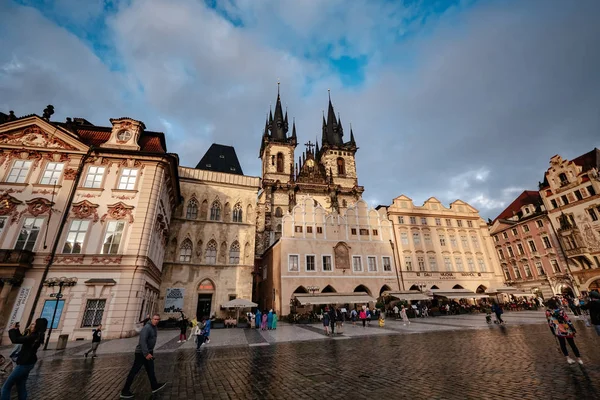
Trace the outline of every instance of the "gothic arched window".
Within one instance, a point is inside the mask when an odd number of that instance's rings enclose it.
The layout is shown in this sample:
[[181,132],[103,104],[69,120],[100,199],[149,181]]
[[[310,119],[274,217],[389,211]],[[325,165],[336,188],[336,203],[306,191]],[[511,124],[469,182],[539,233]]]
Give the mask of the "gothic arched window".
[[221,205],[219,201],[215,200],[212,205],[211,207],[210,214],[210,220],[213,221],[219,221],[221,217]]
[[282,217],[282,209],[279,207],[277,207],[275,211],[275,216],[278,217]]
[[215,240],[210,240],[207,245],[207,246],[205,254],[205,260],[206,264],[216,264],[217,250],[217,244]]
[[229,252],[229,264],[235,265],[239,264],[240,258],[240,245],[238,241],[234,241],[231,246]]
[[189,262],[191,261],[192,249],[192,244],[190,240],[189,239],[185,239],[182,244],[180,248],[179,259],[180,262]]
[[239,223],[243,222],[243,212],[242,207],[240,203],[236,203],[233,210],[232,220],[233,222],[237,222]]
[[198,215],[198,204],[196,200],[195,199],[191,199],[188,203],[187,207],[186,218],[189,219],[197,219]]
[[345,175],[345,160],[341,157],[340,156],[337,160],[337,165],[338,175]]
[[284,157],[282,153],[278,153],[277,156],[277,164],[276,169],[277,167],[277,172],[284,172]]

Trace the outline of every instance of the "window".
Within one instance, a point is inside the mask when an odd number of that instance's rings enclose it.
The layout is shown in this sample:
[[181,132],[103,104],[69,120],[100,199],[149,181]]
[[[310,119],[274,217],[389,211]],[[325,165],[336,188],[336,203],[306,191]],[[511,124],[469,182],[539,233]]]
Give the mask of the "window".
[[18,237],[15,247],[15,249],[20,250],[27,250],[32,251],[34,247],[44,221],[44,218],[26,218],[20,231]]
[[282,153],[278,153],[277,156],[276,166],[276,170],[279,174],[280,173],[284,172],[284,157]]
[[435,257],[429,257],[429,263],[431,272],[432,271],[437,271],[437,262]]
[[103,316],[106,300],[104,299],[95,299],[91,300],[87,300],[86,306],[82,322],[82,327],[95,327],[101,324]]
[[70,225],[69,229],[63,249],[62,253],[75,254],[81,254],[82,247],[89,225],[89,221],[81,220],[73,220]]
[[137,177],[138,171],[137,169],[123,168],[119,182],[118,189],[123,190],[134,190]]
[[184,240],[180,248],[179,259],[180,262],[186,262],[186,263],[191,261],[192,249],[192,245],[191,240],[187,239],[185,240]]
[[440,235],[439,237],[440,241],[440,245],[442,246],[446,246],[446,242],[445,235]]
[[0,235],[1,235],[6,225],[7,217],[0,217]]
[[515,275],[516,279],[522,279],[522,277],[517,265],[515,263],[513,266],[513,271]]
[[487,270],[485,263],[483,259],[478,259],[478,263],[480,272],[486,272]]
[[450,227],[452,226],[451,219],[445,219],[446,225],[446,226]]
[[299,270],[299,256],[297,255],[289,255],[288,262],[288,270],[292,272],[298,272]]
[[474,260],[470,258],[468,260],[467,258],[468,267],[468,271],[473,272],[475,272],[475,269]]
[[84,182],[83,187],[88,188],[100,188],[102,184],[103,176],[105,171],[105,167],[90,166],[89,168]]
[[554,198],[553,200],[552,198],[551,203],[553,207],[554,208],[558,208],[558,205],[556,200]]
[[236,203],[238,204],[235,204],[232,214],[232,222],[241,223],[243,222],[243,211],[242,207],[240,203]]
[[62,173],[64,167],[64,163],[49,162],[46,166],[39,184],[52,185],[57,183]]
[[307,255],[306,258],[306,271],[315,271],[315,256],[313,255]]
[[479,244],[477,236],[471,236],[471,240],[473,244],[474,247],[478,249],[479,248]]
[[560,173],[559,176],[561,186],[567,185],[568,183],[568,179],[565,173]]
[[530,209],[529,207],[525,207],[525,215],[531,214],[530,213]]
[[364,236],[368,236],[369,234],[369,230],[367,229],[360,229],[359,231],[360,235]]
[[424,240],[426,245],[430,245],[432,244],[431,235],[429,232],[425,232],[423,233],[424,237]]
[[545,249],[552,248],[551,243],[548,236],[543,236],[542,239],[544,246]]
[[406,256],[404,257],[405,261],[405,266],[407,271],[412,271],[413,269],[412,264],[412,260],[411,256]]
[[427,225],[427,218],[423,217],[421,217],[421,225]]
[[541,262],[537,262],[535,263],[537,272],[539,276],[541,276],[545,275],[545,270],[544,272],[543,266]]
[[594,196],[596,194],[595,190],[592,185],[588,186],[587,185],[587,190],[590,196]]
[[420,245],[420,236],[418,232],[413,232],[413,241],[415,246]]
[[306,228],[306,232],[309,233],[313,233],[313,231],[312,226],[307,226]]
[[402,216],[398,216],[398,222],[399,224],[403,224],[405,223],[404,221],[404,217]]
[[462,258],[456,257],[455,259],[456,267],[458,271],[464,271],[464,267],[462,262]]
[[386,272],[390,272],[391,270],[391,261],[390,257],[382,257],[383,266],[383,270]]
[[206,251],[205,254],[205,263],[211,265],[216,264],[217,252],[217,244],[215,240],[210,240],[207,245]]
[[373,236],[378,236],[378,230],[376,229],[375,228],[372,232]]
[[229,264],[234,265],[235,265],[239,264],[240,260],[240,245],[238,241],[234,241],[231,245],[229,251]]
[[356,228],[351,228],[351,233],[352,235],[356,235],[357,233],[357,232]]
[[118,252],[125,224],[125,221],[109,221],[107,225],[106,231],[103,242],[102,254],[117,254]]
[[462,220],[457,220],[457,226],[459,227],[463,227]]
[[362,260],[360,256],[353,256],[352,260],[353,262],[353,271],[357,272],[361,272],[363,270],[362,267]]
[[436,226],[441,226],[441,219],[439,218],[435,218],[435,222]]
[[504,239],[508,239],[508,235],[507,232],[503,232],[503,237]]
[[324,228],[320,227],[315,228],[317,229],[317,234],[321,234],[323,233],[323,229]]
[[461,236],[461,240],[462,246],[464,249],[468,249],[469,248],[468,243],[468,241],[467,236]]
[[498,253],[500,260],[503,260],[504,258],[504,254],[502,249],[498,249]]
[[210,220],[213,221],[219,221],[221,218],[221,206],[219,201],[215,200],[212,204],[210,212]]
[[561,198],[563,205],[568,205],[569,203],[568,199],[566,195],[562,195]]
[[598,221],[598,217],[594,209],[592,208],[591,208],[587,210],[593,222],[594,221]]
[[303,229],[302,231],[302,226],[295,226],[295,233],[302,233]]
[[186,214],[186,218],[189,219],[197,219],[198,213],[198,205],[196,200],[195,199],[191,199],[188,203]]
[[528,225],[526,224],[524,225],[523,226],[523,230],[526,234],[527,233],[530,231]]
[[528,241],[528,244],[532,252],[537,252],[537,249],[535,244],[533,240],[529,240],[531,241]]
[[408,234],[406,232],[402,232],[401,235],[401,241],[403,245],[408,245],[409,243],[408,238]]
[[498,235],[494,235],[493,237],[495,241],[495,242],[499,242],[499,240],[500,240]]
[[523,255],[525,253],[524,250],[524,249],[521,243],[517,243],[517,250],[519,255]]
[[537,220],[536,223],[538,228],[542,228],[544,225],[542,220]]
[[470,228],[474,227],[473,226],[473,222],[469,220],[467,222],[467,226]]
[[368,271],[371,272],[376,272],[377,270],[377,268],[376,257],[369,257],[371,256],[367,257],[368,263]]
[[553,273],[560,273],[561,271],[557,260],[551,260],[551,264]]
[[579,190],[575,190],[574,192],[575,196],[577,199],[578,200],[583,200],[583,197],[580,191]]
[[532,272],[529,265],[527,264],[523,264],[526,277],[531,278],[532,276]]
[[509,257],[513,257],[515,256],[513,250],[511,246],[508,246],[507,248],[509,255]]
[[332,257],[329,255],[323,255],[322,258],[323,271],[332,271]]
[[416,225],[416,217],[410,217],[410,224]]
[[337,160],[337,167],[338,175],[344,175],[346,174],[345,169],[345,162],[343,158],[339,157]]
[[417,257],[419,271],[425,271],[425,262],[424,257]]
[[450,240],[452,247],[456,248],[457,246],[458,248],[456,237],[454,235],[450,235]]
[[7,178],[7,182],[14,183],[25,183],[29,170],[32,164],[32,161],[20,160],[14,161],[14,163]]
[[513,236],[517,236],[518,234],[518,230],[515,228],[513,228],[512,231]]
[[444,257],[444,263],[446,271],[452,271],[453,269],[452,262],[450,258],[451,257]]
[[275,211],[275,217],[282,217],[283,213],[281,207],[277,207]]
[[507,265],[503,266],[503,271],[505,275],[505,279],[510,282],[511,278]]

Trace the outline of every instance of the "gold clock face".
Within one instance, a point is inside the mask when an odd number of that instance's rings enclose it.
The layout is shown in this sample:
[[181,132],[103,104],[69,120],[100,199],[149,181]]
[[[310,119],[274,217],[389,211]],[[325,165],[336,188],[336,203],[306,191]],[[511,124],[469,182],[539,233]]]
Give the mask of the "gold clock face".
[[306,163],[308,167],[312,168],[314,165],[314,161],[311,159],[309,159]]

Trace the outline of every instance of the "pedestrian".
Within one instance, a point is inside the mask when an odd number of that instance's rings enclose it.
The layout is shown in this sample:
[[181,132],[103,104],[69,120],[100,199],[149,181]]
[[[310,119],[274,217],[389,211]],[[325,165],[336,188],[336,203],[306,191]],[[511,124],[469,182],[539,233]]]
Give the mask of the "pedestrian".
[[155,375],[153,351],[157,340],[157,326],[160,320],[160,315],[154,314],[151,319],[144,327],[140,333],[139,342],[135,349],[134,356],[134,363],[128,375],[120,397],[123,399],[129,399],[135,397],[130,389],[135,377],[142,367],[144,367],[148,376],[150,382],[152,393],[156,393],[165,387],[166,383],[159,383]]
[[255,317],[256,325],[256,329],[259,329],[262,321],[262,314],[260,310],[261,309],[257,309]]
[[334,335],[335,333],[335,327],[337,318],[337,314],[334,306],[331,306],[329,309],[329,319],[331,330],[331,334]]
[[358,314],[356,308],[352,310],[350,314],[351,316],[352,325],[355,326],[356,326],[357,314]]
[[278,317],[275,310],[274,312],[273,310],[273,314],[272,325],[271,329],[275,330],[277,327]]
[[263,314],[262,313],[261,330],[266,330],[267,328],[268,314],[266,310],[265,310]]
[[395,317],[398,317],[399,309],[397,305],[398,304],[396,304],[393,309]]
[[97,349],[101,341],[102,330],[102,326],[100,323],[97,328],[92,331],[92,341],[91,348],[92,349],[88,350],[85,354],[86,359],[91,351],[92,357],[95,358]]
[[272,329],[273,315],[273,311],[271,308],[267,316],[267,329],[270,330]]
[[365,309],[362,309],[359,314],[359,318],[362,322],[363,328],[366,328],[366,324],[367,316]]
[[366,314],[366,320],[367,326],[370,326],[370,322],[371,322],[372,315],[371,311],[367,305],[365,312]]
[[592,291],[589,293],[590,301],[582,307],[584,310],[588,310],[591,324],[593,325],[596,331],[598,336],[600,336],[600,294],[596,291]]
[[551,331],[559,343],[560,348],[566,359],[569,364],[573,364],[575,361],[570,357],[565,344],[568,342],[579,364],[583,364],[583,361],[581,360],[579,351],[574,341],[576,330],[568,316],[560,307],[559,303],[555,299],[550,299],[547,304],[546,317]]
[[325,332],[326,335],[329,336],[329,332],[330,318],[329,310],[327,307],[324,311],[323,315],[322,322]]
[[403,322],[403,325],[406,325],[411,323],[409,320],[406,309],[404,305],[403,304],[400,311],[400,315]]
[[185,314],[181,313],[181,318],[179,322],[180,332],[179,339],[178,343],[186,342],[187,340],[187,335],[188,323],[189,325],[187,318],[183,315]]
[[342,333],[344,318],[344,313],[338,308],[336,311],[336,327],[338,334],[341,334]]
[[204,333],[204,327],[206,322],[204,316],[201,320],[193,330],[192,333],[193,337],[194,336],[196,343],[196,351],[199,352],[200,350],[201,345],[203,344],[205,340]]
[[496,323],[501,324],[505,324],[501,316],[503,313],[503,311],[501,307],[498,303],[494,302],[491,309],[495,313],[496,319]]
[[1,390],[0,397],[1,400],[10,400],[12,387],[16,385],[19,400],[25,400],[27,397],[26,385],[29,374],[34,367],[37,360],[37,351],[44,342],[45,332],[47,328],[48,322],[46,318],[37,318],[33,326],[31,332],[27,335],[22,335],[17,327],[14,324],[9,331],[9,337],[12,343],[23,345],[19,351],[16,362],[17,366],[13,370],[4,383]]

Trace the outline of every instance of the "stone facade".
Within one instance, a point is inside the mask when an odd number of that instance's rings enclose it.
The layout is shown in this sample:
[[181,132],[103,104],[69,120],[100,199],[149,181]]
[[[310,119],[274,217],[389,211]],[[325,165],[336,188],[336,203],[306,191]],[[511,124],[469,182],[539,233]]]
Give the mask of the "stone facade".
[[540,194],[547,210],[549,219],[557,233],[567,258],[569,268],[575,279],[577,291],[588,291],[592,289],[600,289],[600,182],[599,174],[600,166],[600,149],[595,149],[590,152],[571,160],[564,159],[560,156],[556,155],[550,159],[550,166],[546,172],[544,182],[540,184]]
[[[252,276],[254,261],[256,218],[255,211],[256,199],[260,180],[256,177],[223,173],[190,168],[180,167],[179,172],[183,201],[174,214],[172,228],[163,269],[163,278],[160,293],[161,312],[163,318],[178,317],[179,308],[187,315],[200,317],[212,315],[224,316],[220,306],[233,298],[242,298],[250,300],[252,296]],[[177,293],[183,296],[180,307],[176,303],[165,301],[168,293]],[[176,307],[168,307],[174,303]]]
[[341,293],[366,292],[376,298],[385,290],[398,290],[400,282],[396,269],[391,243],[393,232],[391,223],[385,215],[369,208],[365,201],[360,200],[351,206],[341,215],[327,210],[310,196],[301,196],[291,212],[282,217],[282,234],[278,241],[268,249],[263,256],[257,275],[258,296],[260,300],[259,306],[263,309],[273,309],[281,315],[289,314],[294,293],[308,293],[307,287],[317,292],[334,292]]
[[[52,339],[68,333],[70,340],[91,338],[91,327],[103,323],[105,338],[127,337],[133,334],[141,315],[156,310],[160,284],[165,243],[170,229],[172,212],[179,202],[179,185],[177,175],[177,158],[167,153],[163,133],[146,131],[143,122],[125,118],[111,120],[112,126],[99,127],[79,118],[62,123],[50,122],[47,108],[43,119],[35,115],[17,118],[12,114],[0,120],[0,259],[0,323],[6,340],[6,326],[18,321],[25,326],[29,316],[36,318],[42,315],[51,319],[59,286],[41,285],[47,280],[51,284],[60,277],[77,278],[75,286],[63,287]],[[34,306],[40,286],[39,300]]]
[[503,286],[501,271],[485,221],[480,217],[477,210],[461,200],[456,200],[447,208],[434,198],[430,198],[421,206],[415,206],[410,198],[403,195],[394,199],[391,206],[379,208],[385,210],[394,227],[396,254],[403,284],[402,290],[423,290],[436,289],[447,290],[464,288],[474,292],[481,293],[490,288]]

